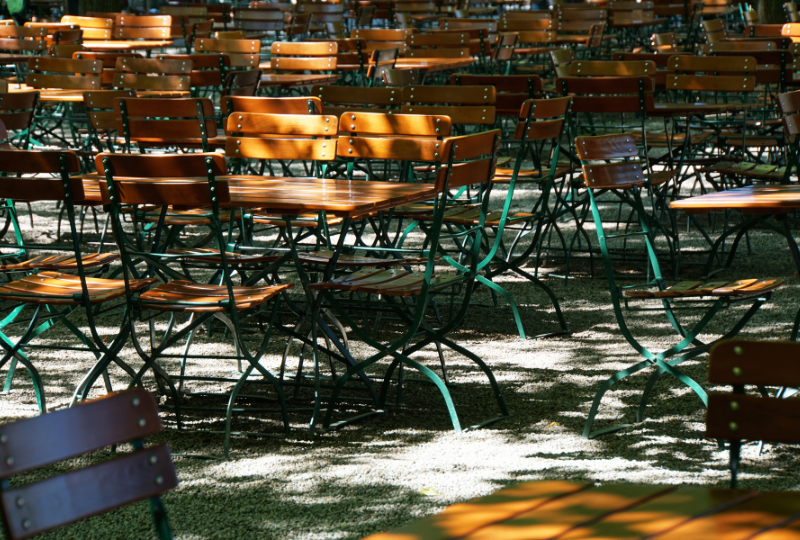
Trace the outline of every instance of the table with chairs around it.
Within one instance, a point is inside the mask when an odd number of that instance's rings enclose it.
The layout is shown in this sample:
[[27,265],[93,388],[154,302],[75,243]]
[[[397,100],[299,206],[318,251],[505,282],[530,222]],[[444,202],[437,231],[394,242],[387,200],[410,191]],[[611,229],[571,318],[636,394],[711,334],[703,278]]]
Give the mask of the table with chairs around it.
[[[19,464],[7,477],[103,447],[155,434],[164,423],[179,430],[220,434],[224,457],[243,435],[286,437],[300,428],[313,436],[404,406],[403,385],[421,384],[440,398],[442,421],[455,431],[485,427],[512,417],[497,369],[456,337],[470,323],[469,310],[501,307],[521,339],[563,335],[575,330],[552,285],[584,270],[606,280],[617,336],[639,355],[598,385],[582,433],[589,439],[632,426],[634,422],[611,425],[601,415],[609,390],[638,373],[646,374],[630,416],[641,423],[655,384],[665,375],[690,390],[709,411],[709,438],[783,440],[774,425],[748,425],[756,412],[733,417],[708,388],[682,371],[681,364],[711,352],[710,371],[735,356],[745,371],[751,349],[780,363],[795,346],[732,341],[764,305],[779,300],[785,281],[764,266],[762,275],[729,275],[739,245],[757,225],[784,235],[799,271],[800,253],[794,235],[800,110],[798,25],[760,25],[754,12],[709,2],[667,7],[660,2],[557,3],[549,10],[529,10],[515,0],[462,6],[460,2],[410,3],[376,1],[341,4],[251,2],[248,6],[163,5],[156,14],[92,13],[18,26],[0,21],[0,216],[3,228],[0,293],[0,367],[5,368],[4,394],[26,383],[16,371],[28,371],[40,416],[7,426],[9,441],[29,431],[49,438],[48,423],[111,411],[132,419],[130,407],[147,407],[143,432],[120,421],[117,433]],[[765,538],[791,525],[797,501],[772,509],[777,494],[662,486],[595,486],[567,481],[524,483],[375,538],[488,538],[548,525],[553,536],[640,535],[706,537],[734,511],[754,511],[753,533]],[[139,441],[127,459],[138,473],[162,479],[77,512],[39,523],[23,506],[10,509],[5,497],[38,497],[3,485],[6,528],[19,539],[137,499],[150,498],[160,537],[171,537],[158,494],[177,484],[166,447],[145,448]],[[91,365],[71,391],[70,410],[50,412],[41,358],[54,348],[89,356]],[[449,364],[458,355],[487,389],[478,424],[466,426]],[[34,204],[58,209],[57,242],[36,244],[25,238],[19,211]],[[656,311],[675,333],[675,343],[660,351],[645,345],[634,319],[641,310]],[[774,378],[729,379],[722,368],[710,383],[734,385],[792,386],[788,370],[778,366]],[[685,245],[689,225],[707,246],[700,264]],[[774,399],[735,397],[738,407],[783,406]],[[701,339],[710,322],[726,324],[721,334]],[[639,511],[662,514],[656,525],[638,520]],[[54,326],[69,333],[65,342],[46,339]],[[219,369],[200,369],[211,347]],[[730,444],[733,475],[740,464],[737,442]],[[726,212],[721,229],[704,215]],[[549,318],[526,316],[531,303]],[[704,267],[701,277],[686,277],[694,264]],[[69,474],[92,475],[101,464]],[[800,314],[787,340],[797,338]]]

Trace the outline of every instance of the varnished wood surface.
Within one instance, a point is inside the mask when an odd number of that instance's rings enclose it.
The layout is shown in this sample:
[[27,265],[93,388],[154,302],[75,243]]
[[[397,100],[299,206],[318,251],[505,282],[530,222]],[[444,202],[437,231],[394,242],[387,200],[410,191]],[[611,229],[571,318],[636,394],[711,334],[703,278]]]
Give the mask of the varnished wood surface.
[[31,55],[8,53],[0,53],[0,65],[26,62],[31,59],[36,57]]
[[716,192],[671,202],[670,204],[672,208],[683,210],[688,213],[704,213],[729,209],[737,209],[745,213],[782,213],[800,209],[800,186],[794,185],[777,185],[775,186],[748,186],[720,192]]
[[399,69],[416,69],[425,72],[430,72],[452,70],[470,66],[476,60],[472,58],[457,58],[453,59],[445,58],[434,58],[416,57],[414,58],[398,58],[394,68]]
[[[39,89],[39,100],[43,102],[72,102],[74,103],[83,102],[84,98],[84,91],[80,90],[62,89]],[[189,97],[190,91],[164,90],[141,90],[136,92],[137,97],[143,98],[160,97],[158,98],[185,97]],[[10,85],[8,91],[12,93],[27,92],[35,89],[23,84],[17,85]]]
[[[227,182],[230,195],[230,201],[220,202],[224,207],[258,208],[277,215],[291,215],[323,211],[339,217],[357,217],[381,210],[387,210],[401,205],[429,200],[435,197],[435,187],[430,184],[354,181],[329,179],[273,177],[233,175],[216,177],[218,182]],[[105,179],[93,174],[82,176],[87,201],[100,199],[100,183],[105,184]],[[180,178],[181,181],[207,182],[206,178]],[[119,181],[132,180],[122,177],[114,179]]]
[[602,539],[609,540],[640,538],[726,540],[797,538],[800,530],[800,494],[698,487],[619,484],[596,486],[586,483],[566,481],[536,481],[501,490],[491,495],[451,506],[442,512],[393,531],[369,536],[366,540],[447,540],[451,539],[488,540]]
[[108,51],[125,50],[129,51],[140,50],[147,50],[167,47],[172,45],[172,40],[109,40],[107,41],[85,41],[81,44],[88,50],[93,51]]

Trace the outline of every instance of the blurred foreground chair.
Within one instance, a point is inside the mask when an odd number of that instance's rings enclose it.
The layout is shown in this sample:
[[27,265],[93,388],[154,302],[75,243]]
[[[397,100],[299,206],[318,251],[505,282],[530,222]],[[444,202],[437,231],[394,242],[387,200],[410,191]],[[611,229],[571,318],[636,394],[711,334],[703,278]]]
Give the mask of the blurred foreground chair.
[[[178,486],[178,480],[168,445],[144,447],[142,438],[161,432],[162,427],[156,402],[148,392],[138,389],[111,395],[79,406],[0,426],[0,455],[5,466],[0,474],[0,503],[6,539],[23,540],[83,519],[144,499],[149,499],[154,524],[159,540],[169,540],[173,538],[159,495]],[[9,479],[108,447],[130,441],[134,451],[119,457],[22,485],[9,486]]]

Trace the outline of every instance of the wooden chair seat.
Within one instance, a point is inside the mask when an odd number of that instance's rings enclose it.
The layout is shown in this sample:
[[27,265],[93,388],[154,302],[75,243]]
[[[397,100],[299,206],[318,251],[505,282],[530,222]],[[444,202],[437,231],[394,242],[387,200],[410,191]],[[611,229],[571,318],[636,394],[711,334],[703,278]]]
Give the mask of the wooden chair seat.
[[[170,254],[184,255],[188,259],[215,264],[221,264],[220,250],[208,248],[173,248],[166,251]],[[280,257],[275,255],[251,255],[243,253],[230,252],[226,252],[226,259],[229,264],[246,264],[270,262],[280,259]]]
[[715,297],[724,296],[753,296],[778,289],[786,282],[781,279],[747,279],[732,282],[728,281],[720,281],[703,283],[699,281],[687,281],[679,283],[662,291],[656,291],[636,289],[623,290],[623,296],[629,298],[682,298],[711,296]]
[[[82,290],[80,277],[75,275],[52,272],[40,272],[0,286],[0,298],[36,304],[63,305],[77,305],[81,303]],[[126,294],[125,280],[94,278],[86,277],[86,283],[89,294],[89,302],[93,304],[100,303],[122,297]],[[157,279],[140,279],[129,281],[131,290],[137,291],[157,282]]]
[[[371,257],[342,254],[337,258],[337,266],[349,268],[358,267],[382,267],[413,264],[417,264],[425,261],[425,259],[417,258],[389,259],[379,259]],[[327,265],[333,255],[333,251],[317,251],[315,252],[307,252],[298,254],[300,261],[306,264],[323,265]]]
[[[37,269],[42,270],[66,270],[77,271],[77,261],[75,255],[71,254],[69,255],[40,255],[19,263],[0,265],[0,271],[20,271]],[[82,256],[81,260],[83,267],[87,269],[101,267],[109,264],[119,258],[119,254],[109,253],[94,254]]]
[[[142,294],[139,299],[142,308],[159,311],[182,312],[224,312],[229,299],[227,286],[223,285],[208,285],[200,284],[189,281],[179,280],[160,285]],[[236,309],[246,309],[257,306],[271,299],[281,292],[293,287],[292,283],[263,287],[232,287]]]
[[[208,215],[210,210],[200,209],[196,209],[181,211],[175,211],[171,209],[165,217],[165,223],[168,225],[204,225],[212,223]],[[158,223],[160,216],[160,211],[154,211],[145,213],[143,220],[148,223]],[[226,223],[230,221],[231,217],[231,212],[227,210],[220,211],[220,218],[221,222]]]
[[[309,285],[310,289],[320,290],[320,289],[370,293],[391,296],[412,296],[421,294],[424,277],[422,273],[406,271],[402,269],[379,270],[371,269],[366,269],[322,283]],[[431,290],[436,290],[453,285],[466,278],[456,275],[439,275],[431,278]]]
[[[542,181],[548,179],[547,169],[543,169],[544,174],[536,168],[521,168],[518,174],[518,180],[529,180],[533,179]],[[496,183],[509,182],[514,171],[513,167],[504,167],[498,166],[495,170],[495,178],[492,180]],[[554,178],[561,178],[570,172],[570,166],[567,164],[557,165]]]
[[759,164],[745,161],[741,162],[725,161],[721,161],[712,165],[697,169],[698,171],[707,173],[712,172],[718,172],[724,174],[735,174],[754,178],[777,179],[782,179],[786,172],[786,166],[778,167],[777,165]]

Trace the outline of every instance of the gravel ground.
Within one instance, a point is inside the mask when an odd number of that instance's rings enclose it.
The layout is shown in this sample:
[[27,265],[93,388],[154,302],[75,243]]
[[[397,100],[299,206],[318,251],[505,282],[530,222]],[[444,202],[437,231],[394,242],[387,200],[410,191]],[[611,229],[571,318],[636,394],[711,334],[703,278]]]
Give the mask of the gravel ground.
[[[498,379],[514,417],[479,430],[454,434],[441,401],[429,385],[407,382],[402,397],[403,406],[336,431],[309,438],[302,427],[306,418],[300,413],[291,416],[296,428],[289,439],[234,437],[230,459],[222,459],[222,437],[213,434],[177,432],[168,417],[168,429],[150,442],[168,442],[174,454],[181,485],[164,497],[173,529],[179,539],[355,539],[404,524],[453,504],[524,480],[557,479],[676,484],[727,485],[726,452],[704,437],[704,410],[699,399],[673,379],[663,377],[655,387],[644,421],[624,430],[592,440],[581,438],[585,417],[598,386],[612,373],[640,359],[621,336],[611,311],[608,290],[599,265],[593,279],[585,262],[578,261],[569,282],[552,277],[545,279],[559,297],[572,334],[548,338],[519,340],[508,306],[472,308],[454,338],[488,362]],[[751,234],[752,254],[742,248],[726,277],[781,277],[788,280],[742,332],[744,338],[788,339],[800,291],[785,239],[772,232],[756,230]],[[761,456],[753,444],[745,445],[742,486],[759,489],[797,489],[798,448],[768,445]],[[142,503],[67,527],[42,538],[77,539],[141,539],[153,536],[147,505]],[[453,396],[465,426],[497,414],[487,382],[465,358],[447,354]],[[77,380],[93,364],[89,355],[80,352],[32,352],[45,381],[51,410],[66,406]],[[558,330],[553,310],[540,292],[523,280],[505,275],[498,280],[519,300],[526,329],[531,335]],[[631,421],[648,371],[619,384],[603,399],[596,427]],[[633,333],[649,347],[661,350],[678,341],[661,313],[630,313]],[[10,394],[0,399],[2,422],[37,414],[29,378],[21,371]],[[194,373],[231,373],[235,366],[213,357],[227,350],[217,335],[211,339],[199,335],[197,346],[205,358],[191,364]],[[686,264],[681,270],[681,278],[698,277],[704,257],[699,234],[680,217]],[[21,225],[40,241],[55,240],[55,215],[46,204],[34,204],[34,231],[24,211]],[[108,457],[105,451],[58,465],[19,481],[68,470]],[[714,339],[743,312],[738,306],[712,324],[703,339]],[[706,355],[683,364],[686,372],[705,385]],[[249,420],[249,424],[272,434],[280,431],[275,415]],[[546,259],[540,269],[545,275],[564,273],[563,260]],[[56,327],[42,342],[73,342],[72,338]],[[101,319],[101,332],[113,337],[117,318]],[[275,344],[264,363],[277,370],[280,346]],[[434,349],[418,355],[434,369],[439,370]],[[112,373],[116,389],[125,385],[119,369]],[[120,355],[138,366],[132,346]],[[97,240],[89,218],[86,241]],[[367,354],[364,346],[355,342],[356,356]],[[481,291],[476,299],[490,304],[490,297]],[[216,458],[183,457],[197,454]],[[712,230],[707,218],[700,223]]]

